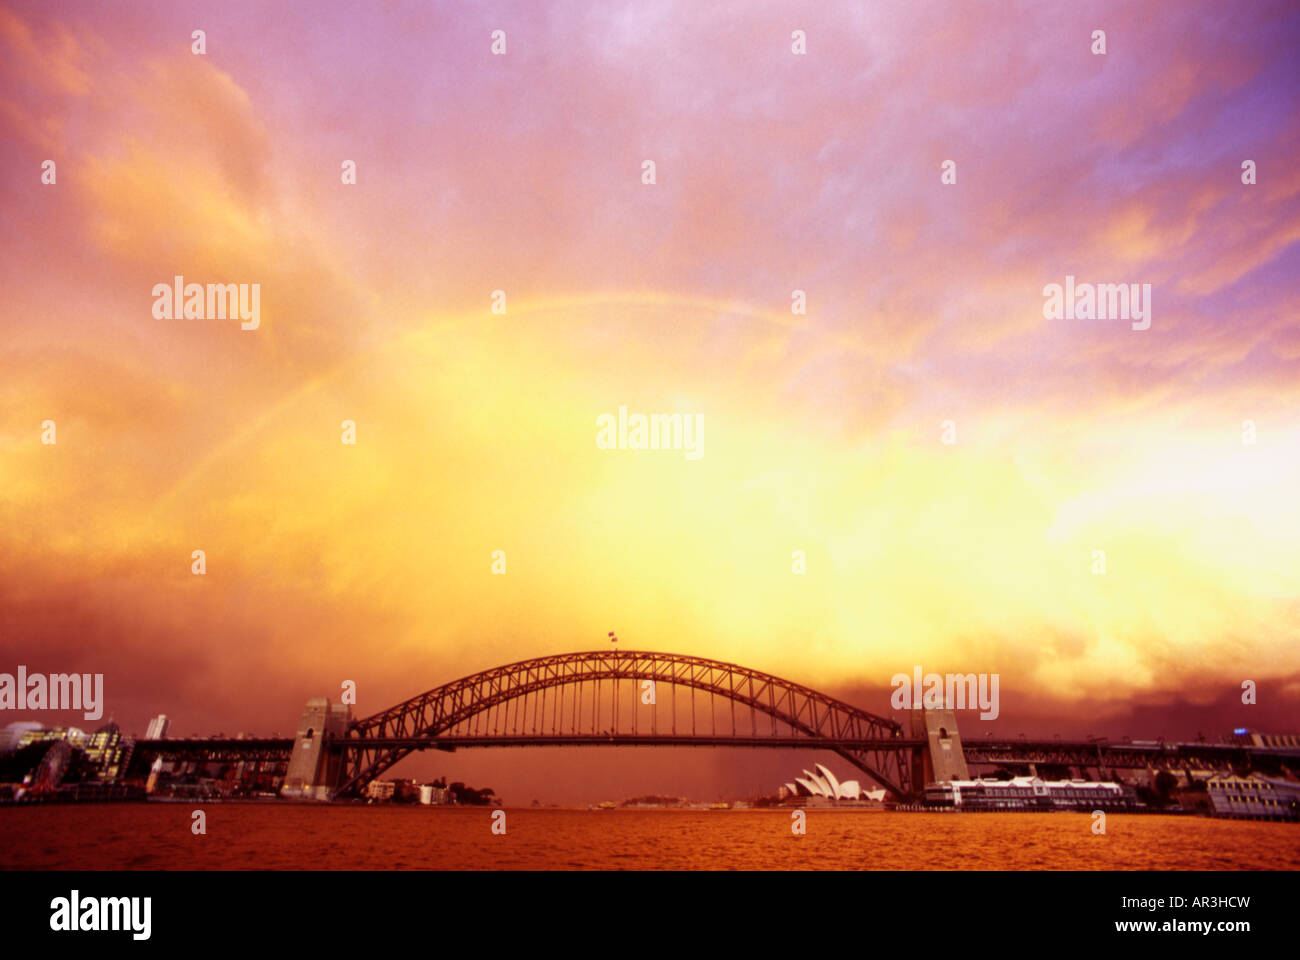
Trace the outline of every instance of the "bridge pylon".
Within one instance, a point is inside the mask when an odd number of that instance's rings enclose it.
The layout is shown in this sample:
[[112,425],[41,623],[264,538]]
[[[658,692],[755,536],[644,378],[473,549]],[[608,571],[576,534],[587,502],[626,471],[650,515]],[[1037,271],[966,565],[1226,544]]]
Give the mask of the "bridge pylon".
[[344,771],[344,761],[341,751],[329,749],[330,741],[346,738],[351,722],[351,708],[348,704],[332,703],[325,697],[309,699],[300,719],[281,793],[284,797],[302,799],[331,800],[342,782]]
[[934,782],[970,779],[969,770],[965,756],[954,710],[918,708],[912,710],[912,734],[914,738],[927,740],[927,746],[913,753],[913,790],[919,793],[924,790],[926,784]]

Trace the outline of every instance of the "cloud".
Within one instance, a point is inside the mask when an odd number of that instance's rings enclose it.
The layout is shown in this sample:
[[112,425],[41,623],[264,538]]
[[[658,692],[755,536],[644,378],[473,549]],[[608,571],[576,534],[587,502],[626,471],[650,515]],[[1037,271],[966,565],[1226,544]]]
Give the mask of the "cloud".
[[[1270,683],[1296,674],[1295,447],[1297,206],[1295,88],[1278,82],[1297,24],[1266,9],[1260,26],[1228,29],[1206,4],[1166,8],[1159,18],[1104,6],[1108,58],[1088,53],[1093,14],[959,10],[943,23],[905,3],[801,10],[744,4],[690,16],[683,5],[509,12],[510,55],[492,59],[480,14],[385,13],[319,32],[293,13],[208,14],[209,56],[188,53],[189,7],[145,35],[110,10],[89,9],[54,20],[3,12],[6,219],[21,240],[0,270],[9,302],[0,367],[0,555],[8,656],[112,658],[128,710],[145,717],[155,692],[218,728],[290,723],[301,700],[356,678],[373,704],[506,660],[599,644],[612,625],[630,643],[733,660],[832,688],[871,688],[911,664],[1002,672],[1034,704],[1033,723],[1122,715],[1130,704],[1211,700],[1245,668]],[[594,418],[619,406],[704,415],[704,459],[598,451]],[[155,321],[149,291],[178,273],[193,281],[260,282],[264,325],[254,334],[222,321]],[[1154,325],[1043,320],[1041,289],[1065,277],[1154,285]],[[38,183],[43,153],[58,153],[59,185]],[[1260,159],[1259,185],[1240,184],[1240,157]],[[809,31],[808,57],[790,54],[793,26]],[[58,446],[38,442],[44,418],[58,420]],[[189,574],[191,550],[208,552],[207,577]],[[658,185],[640,184],[641,160],[658,162]],[[1091,574],[1092,550],[1106,549],[1111,572]],[[340,183],[342,160],[358,161],[357,185]],[[358,423],[356,447],[339,442],[343,419]],[[489,573],[494,549],[506,550],[509,574]],[[1260,425],[1255,447],[1240,443],[1245,418]],[[940,163],[957,161],[957,184],[940,183]],[[794,549],[806,551],[808,575],[790,573]],[[509,297],[505,316],[488,310],[495,289]],[[807,292],[808,313],[790,312],[794,289]],[[957,444],[939,442],[945,419],[956,421]]]

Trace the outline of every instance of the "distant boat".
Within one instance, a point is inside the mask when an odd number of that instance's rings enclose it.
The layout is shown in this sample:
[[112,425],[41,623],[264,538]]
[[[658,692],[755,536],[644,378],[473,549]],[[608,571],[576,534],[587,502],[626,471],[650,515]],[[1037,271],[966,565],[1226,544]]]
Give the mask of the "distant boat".
[[717,801],[709,805],[707,809],[712,810],[726,810],[730,809],[730,804],[723,801]]

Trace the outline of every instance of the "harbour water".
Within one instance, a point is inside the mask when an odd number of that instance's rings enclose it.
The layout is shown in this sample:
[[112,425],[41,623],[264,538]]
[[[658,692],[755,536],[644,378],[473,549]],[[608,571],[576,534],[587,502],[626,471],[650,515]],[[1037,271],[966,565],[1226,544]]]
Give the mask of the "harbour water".
[[[1300,869],[1300,825],[1181,816],[1109,814],[1104,835],[1093,834],[1091,815],[1067,813],[939,814],[806,810],[807,835],[793,836],[789,809],[714,811],[662,809],[586,810],[506,808],[505,835],[492,833],[494,808],[232,803],[117,803],[0,807],[0,869],[335,869],[339,870],[518,869],[1123,869]],[[205,810],[207,834],[192,833],[192,810]]]

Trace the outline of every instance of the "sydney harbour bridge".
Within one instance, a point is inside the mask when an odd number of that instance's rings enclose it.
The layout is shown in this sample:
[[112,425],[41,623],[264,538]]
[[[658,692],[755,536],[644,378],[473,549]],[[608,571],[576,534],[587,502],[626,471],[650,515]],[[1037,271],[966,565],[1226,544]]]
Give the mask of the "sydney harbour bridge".
[[360,797],[370,782],[415,751],[497,747],[582,746],[688,746],[823,750],[835,753],[899,800],[911,799],[954,760],[1020,770],[1042,767],[1093,769],[1103,778],[1118,769],[1205,767],[1241,770],[1278,751],[1238,744],[1140,742],[1095,740],[960,739],[953,711],[912,711],[908,727],[803,685],[739,665],[694,656],[614,649],[540,657],[492,668],[443,684],[377,713],[354,720],[344,707],[320,699],[309,702],[296,737],[137,740],[131,763],[134,768],[156,760],[284,764],[298,794],[327,800]]

